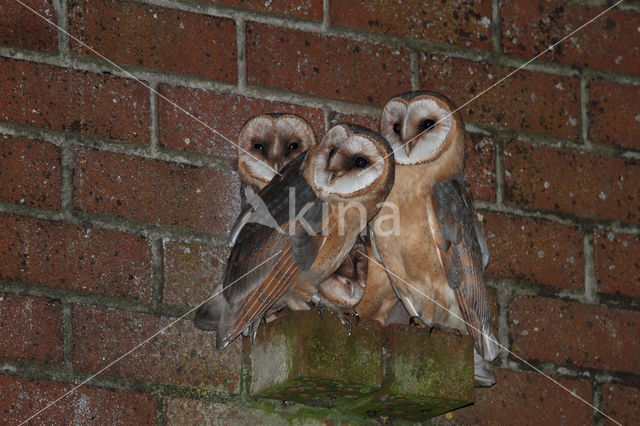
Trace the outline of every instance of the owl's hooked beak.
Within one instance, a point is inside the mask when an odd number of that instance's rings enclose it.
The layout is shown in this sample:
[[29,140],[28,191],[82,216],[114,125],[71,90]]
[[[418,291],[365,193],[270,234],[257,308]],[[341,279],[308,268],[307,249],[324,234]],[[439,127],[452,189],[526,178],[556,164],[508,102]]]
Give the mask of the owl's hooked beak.
[[277,162],[275,164],[274,162],[273,168],[273,172],[274,170],[275,174],[279,174],[278,173],[280,169],[280,168]]
[[407,142],[404,145],[405,151],[408,158],[415,147],[417,143],[417,138],[414,138],[414,139]]
[[343,176],[346,172],[344,171],[331,171],[328,178],[327,183],[330,185],[337,179]]

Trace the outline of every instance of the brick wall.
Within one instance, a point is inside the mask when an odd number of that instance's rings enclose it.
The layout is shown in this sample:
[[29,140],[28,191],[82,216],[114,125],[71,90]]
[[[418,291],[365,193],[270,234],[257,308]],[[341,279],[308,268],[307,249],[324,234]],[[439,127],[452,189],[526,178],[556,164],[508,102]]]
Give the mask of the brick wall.
[[[462,104],[606,8],[608,1],[453,0],[449,2],[336,0],[181,0],[177,1],[27,0],[23,2],[128,71],[121,70],[12,0],[0,0],[0,389],[0,424],[23,420],[172,321],[207,296],[220,275],[227,252],[222,243],[240,204],[238,178],[232,167],[236,149],[200,122],[233,139],[246,118],[263,111],[292,111],[307,117],[320,134],[336,119],[376,125],[381,105],[391,95],[410,89],[436,89]],[[500,342],[586,400],[624,424],[640,417],[640,60],[640,4],[629,0],[462,110],[470,135],[466,172],[484,220],[492,254],[488,280]],[[50,423],[125,422],[180,424],[219,418],[219,422],[280,423],[300,417],[286,408],[263,405],[276,413],[263,414],[245,396],[247,373],[238,341],[221,354],[214,351],[211,335],[196,330],[190,322],[181,321],[42,415]],[[603,424],[605,418],[506,352],[496,361],[498,385],[476,392],[476,404],[437,420],[465,423],[514,423],[533,418],[551,422]],[[316,416],[339,420],[334,413],[308,412],[305,422]]]

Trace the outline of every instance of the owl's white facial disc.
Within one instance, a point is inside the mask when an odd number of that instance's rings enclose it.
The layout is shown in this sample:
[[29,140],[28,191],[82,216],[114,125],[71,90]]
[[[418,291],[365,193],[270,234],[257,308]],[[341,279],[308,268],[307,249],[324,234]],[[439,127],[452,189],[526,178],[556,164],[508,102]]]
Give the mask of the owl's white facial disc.
[[400,147],[392,143],[396,164],[414,164],[429,161],[438,155],[451,130],[452,124],[452,118],[449,110],[444,108],[436,100],[427,98],[417,98],[409,103],[402,126],[402,143]]
[[264,114],[253,118],[246,123],[239,136],[239,163],[240,177],[246,184],[255,185],[259,182],[263,185],[267,183],[288,163],[310,147],[315,144],[315,136],[312,128],[303,118],[292,114]]
[[[263,153],[269,151],[270,145],[275,142],[276,132],[274,122],[270,117],[264,116],[257,116],[250,120],[243,129],[239,137],[239,146],[243,149],[239,150],[238,161],[245,164],[252,176],[265,182],[269,182],[275,175],[273,167],[269,160]],[[262,149],[257,149],[258,144],[262,145]]]
[[387,140],[394,150],[400,149],[402,142],[402,130],[407,112],[407,104],[404,100],[396,99],[391,99],[385,106],[380,123],[381,135]]
[[349,132],[345,127],[338,125],[329,130],[321,142],[316,156],[314,168],[314,184],[321,191],[339,196],[348,197],[370,186],[382,175],[385,165],[383,158],[373,140],[366,135]]

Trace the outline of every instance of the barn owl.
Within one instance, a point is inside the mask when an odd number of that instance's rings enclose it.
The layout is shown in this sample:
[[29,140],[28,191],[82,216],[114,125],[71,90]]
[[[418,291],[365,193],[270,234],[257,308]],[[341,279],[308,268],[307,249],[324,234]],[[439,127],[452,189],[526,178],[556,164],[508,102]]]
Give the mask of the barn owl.
[[309,123],[299,115],[271,113],[256,116],[247,121],[240,131],[238,138],[238,172],[240,180],[249,186],[256,192],[263,188],[285,165],[316,143],[315,133]]
[[[275,229],[250,220],[240,220],[232,233],[237,236],[225,269],[216,344],[219,349],[226,347],[237,335],[246,330],[253,336],[262,317],[285,307],[295,310],[309,309],[308,302],[317,294],[319,285],[338,269],[353,247],[366,224],[376,213],[380,202],[384,200],[393,185],[394,173],[392,152],[387,142],[376,133],[363,127],[347,124],[339,124],[328,131],[320,143],[286,165],[259,194],[278,225]],[[250,209],[239,217],[246,217],[252,214]],[[332,306],[330,301],[325,300],[324,308]]]
[[[389,277],[398,296],[411,316],[430,326],[446,326],[472,335],[475,341],[474,360],[475,385],[490,386],[495,383],[495,375],[488,362],[497,356],[498,348],[490,327],[490,314],[483,274],[489,256],[485,239],[475,213],[467,186],[463,179],[464,147],[465,133],[462,119],[449,100],[440,94],[428,92],[411,92],[393,98],[386,103],[381,116],[380,131],[393,148],[395,157],[395,184],[386,201],[398,208],[400,224],[398,233],[381,235],[376,230],[376,218],[372,223],[373,246],[389,273]],[[382,207],[378,215],[384,215],[386,207]]]
[[[247,121],[240,131],[238,138],[239,151],[237,168],[241,182],[249,186],[250,191],[245,192],[247,201],[256,208],[263,208],[264,220],[258,220],[261,224],[277,226],[262,201],[256,194],[265,187],[284,166],[316,143],[315,133],[309,123],[303,118],[294,114],[267,113],[256,116]],[[336,272],[319,285],[318,290],[319,297],[341,307],[350,312],[361,299],[366,283],[366,276],[368,259],[362,255],[362,241],[359,239],[343,263]],[[195,322],[199,328],[210,330],[217,328],[222,306],[219,298],[213,298],[198,309]],[[230,246],[234,245],[237,234],[231,233]],[[221,285],[216,287],[213,294],[218,294],[222,289]],[[267,321],[275,319],[276,315],[268,317]],[[236,230],[242,229],[237,225]]]

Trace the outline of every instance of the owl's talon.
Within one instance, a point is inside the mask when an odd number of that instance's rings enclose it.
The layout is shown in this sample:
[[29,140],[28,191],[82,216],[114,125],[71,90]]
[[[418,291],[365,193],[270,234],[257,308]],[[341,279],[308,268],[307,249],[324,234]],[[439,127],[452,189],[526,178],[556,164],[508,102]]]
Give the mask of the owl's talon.
[[432,327],[428,323],[418,316],[414,316],[410,318],[409,323],[420,328],[428,328]]

